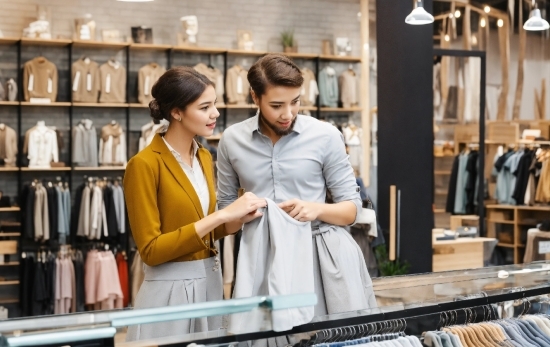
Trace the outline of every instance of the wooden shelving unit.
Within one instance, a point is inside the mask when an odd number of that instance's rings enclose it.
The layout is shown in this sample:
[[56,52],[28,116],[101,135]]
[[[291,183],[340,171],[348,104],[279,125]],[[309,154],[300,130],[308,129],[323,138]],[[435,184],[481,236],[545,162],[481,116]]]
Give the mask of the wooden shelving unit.
[[22,107],[23,106],[42,107],[69,107],[72,105],[71,102],[61,102],[41,103],[37,103],[29,102],[23,101],[25,102],[21,102]]
[[39,39],[21,38],[20,40],[22,45],[25,46],[39,46],[39,45],[43,46],[64,47],[69,46],[69,45],[74,42],[72,40],[58,39],[52,39],[48,40],[44,39]]
[[83,107],[102,108],[125,108],[129,107],[129,105],[125,103],[75,103],[77,102],[73,103],[72,104],[73,107]]
[[320,110],[322,112],[361,112],[362,110],[363,109],[359,107],[341,108],[335,107],[337,108],[329,107],[321,107]]
[[110,167],[106,166],[107,167],[74,167],[74,171],[125,171],[126,167],[124,166],[114,166]]
[[74,40],[73,43],[73,47],[78,48],[92,48],[115,49],[122,49],[129,46],[130,44],[131,43],[117,42],[108,42],[94,41]]
[[18,106],[19,104],[19,102],[17,101],[0,101],[0,106]]
[[[497,246],[512,249],[514,253],[514,264],[519,264],[523,263],[523,258],[525,251],[525,243],[527,230],[536,226],[534,222],[524,222],[527,220],[538,220],[547,219],[550,214],[550,206],[518,206],[493,204],[486,206],[487,236],[499,239]],[[502,233],[507,234],[509,239],[510,235],[513,242],[509,242],[502,240],[503,236]]]
[[0,212],[16,212],[20,211],[20,208],[18,207],[3,207],[5,208],[0,208]]

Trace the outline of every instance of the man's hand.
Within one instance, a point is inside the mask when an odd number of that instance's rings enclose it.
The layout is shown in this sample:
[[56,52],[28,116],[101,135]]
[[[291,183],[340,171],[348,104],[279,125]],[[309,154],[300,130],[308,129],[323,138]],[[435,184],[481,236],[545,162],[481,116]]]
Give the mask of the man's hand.
[[303,222],[317,220],[322,211],[322,204],[310,202],[303,201],[298,199],[292,199],[278,204],[278,207],[282,209],[290,215],[293,218],[298,221]]

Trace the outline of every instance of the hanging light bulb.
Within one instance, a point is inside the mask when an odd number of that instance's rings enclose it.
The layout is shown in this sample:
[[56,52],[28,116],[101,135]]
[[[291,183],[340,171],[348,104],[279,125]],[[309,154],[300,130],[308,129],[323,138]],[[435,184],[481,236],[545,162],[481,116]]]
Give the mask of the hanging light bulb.
[[429,24],[434,22],[434,17],[423,8],[422,1],[418,0],[416,6],[412,11],[406,18],[405,21],[407,24],[414,25],[420,25]]
[[498,19],[497,24],[498,27],[503,27],[504,23],[504,21],[502,19]]
[[460,18],[461,14],[460,10],[456,10],[454,15],[456,18]]
[[539,31],[546,30],[550,28],[550,24],[544,19],[542,18],[540,10],[537,5],[535,1],[536,0],[533,0],[533,8],[530,14],[529,18],[525,23],[523,27],[525,30],[532,31]]
[[449,15],[450,20],[451,19],[455,17],[454,16],[451,12]]
[[487,27],[486,26],[486,19],[484,18],[483,17],[480,21],[480,26],[483,28]]
[[450,41],[450,37],[447,33],[444,38],[446,42],[449,42]]
[[487,4],[484,8],[485,13],[489,13],[491,9]]
[[474,35],[472,35],[472,45],[476,46],[478,44],[477,37]]

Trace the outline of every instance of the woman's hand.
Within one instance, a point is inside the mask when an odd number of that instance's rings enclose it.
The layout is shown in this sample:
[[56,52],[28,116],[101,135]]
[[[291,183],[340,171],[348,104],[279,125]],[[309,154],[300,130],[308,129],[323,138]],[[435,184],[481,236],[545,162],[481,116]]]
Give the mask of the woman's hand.
[[224,214],[225,223],[229,222],[238,221],[243,224],[251,221],[263,215],[258,209],[268,206],[266,200],[259,198],[255,195],[253,193],[247,192],[238,199],[220,211]]
[[288,215],[298,221],[303,222],[312,221],[317,219],[322,212],[322,204],[310,202],[303,201],[298,199],[292,199],[278,204],[278,207],[285,211]]

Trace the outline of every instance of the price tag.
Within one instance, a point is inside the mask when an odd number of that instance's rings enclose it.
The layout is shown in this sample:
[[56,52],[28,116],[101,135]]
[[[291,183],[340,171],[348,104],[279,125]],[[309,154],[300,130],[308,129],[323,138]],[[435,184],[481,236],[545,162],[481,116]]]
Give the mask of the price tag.
[[109,74],[107,74],[106,81],[105,91],[106,93],[110,93],[111,81],[111,75]]
[[550,253],[550,241],[543,241],[539,242],[539,254],[545,254]]
[[34,81],[34,76],[32,73],[29,77],[28,87],[28,91],[33,91]]
[[237,93],[242,95],[243,93],[243,81],[241,76],[238,76],[237,81]]
[[150,84],[150,78],[148,75],[145,79],[144,86],[144,95],[149,97],[151,89]]
[[92,89],[92,77],[90,73],[87,73],[86,83],[87,87],[87,91],[91,91]]
[[80,77],[80,71],[77,71],[74,78],[73,82],[73,86],[72,90],[75,92],[79,91],[78,90],[78,86]]

